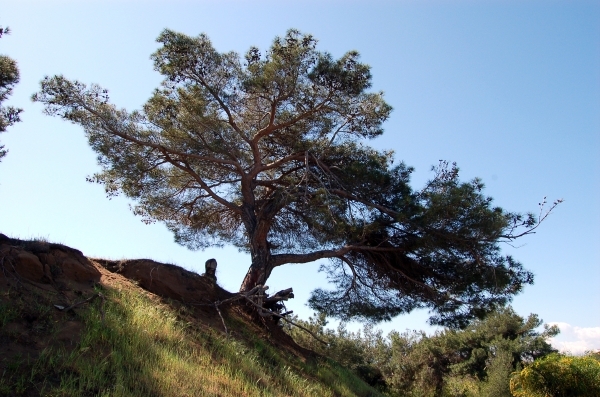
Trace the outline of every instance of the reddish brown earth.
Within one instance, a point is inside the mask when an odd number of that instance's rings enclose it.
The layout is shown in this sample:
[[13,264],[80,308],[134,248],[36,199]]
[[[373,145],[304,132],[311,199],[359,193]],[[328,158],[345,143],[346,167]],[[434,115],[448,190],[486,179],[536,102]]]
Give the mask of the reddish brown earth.
[[112,272],[134,281],[142,288],[164,298],[168,298],[186,303],[207,303],[227,299],[233,295],[216,284],[210,279],[171,264],[164,264],[147,259],[128,260],[116,261],[100,259],[92,259],[95,263]]
[[[76,348],[84,325],[76,313],[86,305],[81,305],[67,312],[59,310],[56,305],[65,308],[96,295],[96,288],[132,288],[139,289],[158,301],[175,306],[186,306],[191,316],[185,321],[193,321],[197,326],[211,328],[224,332],[223,323],[212,303],[226,299],[233,295],[208,278],[173,265],[159,263],[148,259],[114,261],[88,258],[80,251],[60,244],[12,239],[0,233],[0,375],[4,372],[10,364],[22,359],[35,360],[46,347],[61,346],[67,350]],[[314,354],[296,345],[292,339],[282,331],[275,321],[260,317],[241,301],[234,304],[220,306],[225,318],[233,316],[243,321],[246,326],[278,347],[305,358],[313,357]],[[232,335],[236,336],[235,330],[230,330]]]

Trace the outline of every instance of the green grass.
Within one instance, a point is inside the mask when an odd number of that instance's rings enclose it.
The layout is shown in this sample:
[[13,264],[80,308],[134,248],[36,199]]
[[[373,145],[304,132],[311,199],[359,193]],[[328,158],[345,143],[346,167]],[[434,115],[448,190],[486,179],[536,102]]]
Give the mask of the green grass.
[[19,312],[16,308],[9,304],[4,302],[0,302],[0,328],[3,328],[7,324],[19,316]]
[[[6,366],[9,370],[0,379],[0,394],[11,395],[34,391],[43,396],[248,396],[375,396],[380,395],[346,369],[327,359],[303,360],[280,350],[252,333],[241,319],[227,317],[228,327],[244,337],[235,340],[211,329],[202,329],[185,321],[172,306],[158,303],[137,289],[105,289],[105,319],[102,323],[99,299],[79,310],[79,315],[84,324],[80,342],[75,348],[68,351],[63,348],[46,348],[35,361],[22,358]],[[7,306],[0,309],[0,318],[11,318],[15,315]]]

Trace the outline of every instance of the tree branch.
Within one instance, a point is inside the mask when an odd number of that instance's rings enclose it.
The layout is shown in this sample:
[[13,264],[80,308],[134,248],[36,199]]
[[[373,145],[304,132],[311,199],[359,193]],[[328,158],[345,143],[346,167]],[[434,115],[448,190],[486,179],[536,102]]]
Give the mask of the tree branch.
[[242,170],[241,166],[238,162],[231,160],[226,160],[208,156],[203,156],[195,154],[178,151],[162,145],[139,139],[119,131],[110,126],[110,125],[106,119],[102,114],[86,104],[85,101],[80,101],[79,105],[95,116],[101,121],[104,128],[109,133],[120,137],[130,142],[132,142],[145,147],[151,147],[157,149],[162,152],[167,152],[171,154],[183,157],[187,157],[194,158],[199,160],[221,164],[233,165],[237,169]]
[[220,196],[215,193],[193,169],[187,163],[183,162],[186,166],[182,166],[178,161],[172,159],[167,153],[163,153],[171,164],[176,167],[184,171],[191,175],[206,192],[216,201],[221,204],[238,214],[242,213],[241,209],[236,205],[226,200]]
[[340,257],[345,254],[352,250],[352,246],[345,246],[337,250],[320,250],[305,254],[277,254],[271,256],[271,263],[273,267],[276,267],[288,263],[305,263],[312,262],[319,259],[328,258]]

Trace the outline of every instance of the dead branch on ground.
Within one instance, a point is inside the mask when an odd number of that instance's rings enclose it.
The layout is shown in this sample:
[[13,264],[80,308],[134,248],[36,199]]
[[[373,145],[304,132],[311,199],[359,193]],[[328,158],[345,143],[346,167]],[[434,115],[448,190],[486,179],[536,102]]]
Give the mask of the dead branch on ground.
[[196,303],[191,304],[195,306],[211,306],[216,309],[223,324],[226,336],[228,336],[228,330],[221,312],[218,306],[228,303],[230,303],[244,299],[257,309],[259,315],[263,317],[276,317],[285,321],[290,324],[299,328],[308,333],[317,340],[322,343],[327,345],[328,343],[320,338],[310,330],[288,319],[286,316],[293,313],[293,311],[287,311],[281,314],[264,306],[272,306],[278,302],[285,301],[294,297],[292,288],[282,290],[271,296],[266,295],[266,290],[270,287],[266,286],[258,285],[248,291],[240,292],[231,297],[221,301],[212,302],[208,304]]
[[101,318],[102,323],[104,326],[105,317],[104,306],[106,299],[104,295],[100,292],[99,292],[84,300],[75,303],[70,306],[66,307],[59,305],[54,305],[57,309],[62,311],[67,312],[83,304],[92,302],[95,298],[100,298],[102,302],[100,306]]

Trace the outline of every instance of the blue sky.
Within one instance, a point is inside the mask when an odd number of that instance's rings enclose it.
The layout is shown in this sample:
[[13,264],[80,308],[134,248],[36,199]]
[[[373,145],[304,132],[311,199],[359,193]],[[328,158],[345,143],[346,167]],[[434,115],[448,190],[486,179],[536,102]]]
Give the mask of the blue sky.
[[[219,282],[228,289],[237,291],[250,260],[232,248],[192,252],[176,245],[163,224],[146,225],[130,213],[126,198],[106,199],[102,187],[86,183],[84,178],[99,169],[80,127],[41,114],[41,106],[29,101],[44,76],[58,74],[87,83],[97,83],[110,90],[111,102],[130,110],[140,108],[161,80],[148,56],[158,48],[155,39],[164,27],[194,35],[205,32],[218,50],[244,52],[252,45],[267,49],[274,37],[293,27],[319,38],[319,49],[338,56],[356,48],[372,69],[374,90],[383,90],[394,109],[383,136],[370,144],[382,149],[395,149],[396,158],[416,168],[413,180],[417,189],[431,176],[430,167],[442,159],[458,162],[464,180],[481,176],[496,204],[512,211],[536,211],[542,198],[565,200],[535,234],[503,248],[536,274],[536,282],[515,298],[513,306],[521,314],[537,313],[546,321],[569,325],[572,338],[585,338],[588,348],[600,348],[600,37],[600,4],[596,2],[538,1],[370,1],[186,1],[21,1],[1,4],[0,25],[11,27],[13,33],[0,39],[0,52],[17,59],[22,77],[9,103],[24,108],[23,122],[10,128],[0,139],[11,150],[0,166],[0,232],[18,238],[42,237],[80,249],[88,256],[119,258],[149,257],[202,272],[204,260],[215,256],[219,263]],[[326,282],[316,263],[277,268],[270,280],[271,290],[293,287],[297,294],[290,307],[304,318],[311,313],[304,305],[310,291]],[[383,325],[383,330],[426,329],[426,313],[418,312]]]

